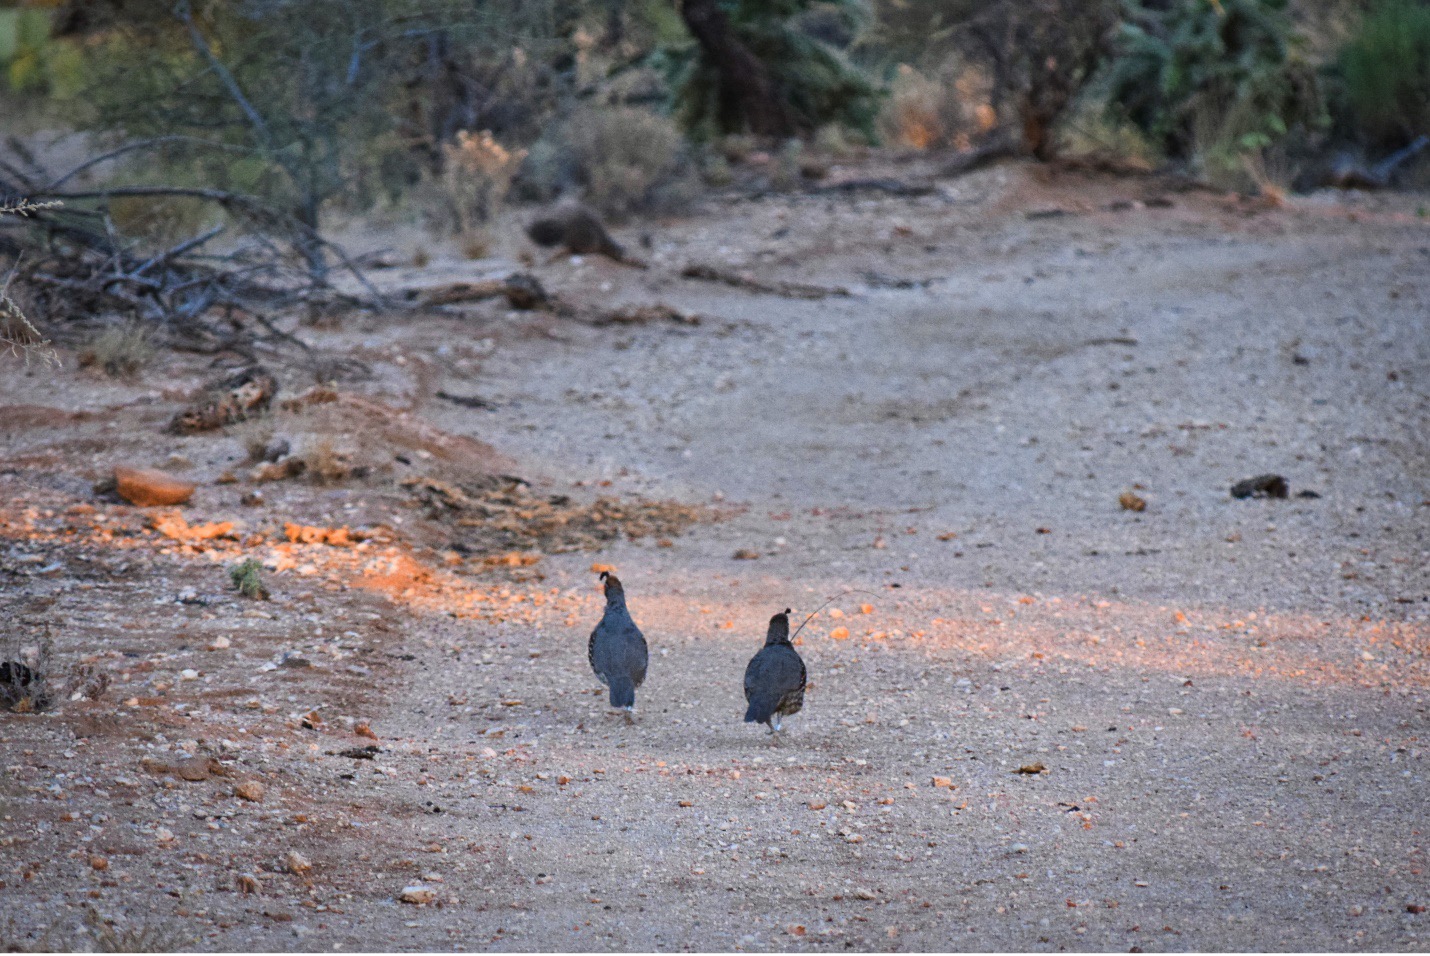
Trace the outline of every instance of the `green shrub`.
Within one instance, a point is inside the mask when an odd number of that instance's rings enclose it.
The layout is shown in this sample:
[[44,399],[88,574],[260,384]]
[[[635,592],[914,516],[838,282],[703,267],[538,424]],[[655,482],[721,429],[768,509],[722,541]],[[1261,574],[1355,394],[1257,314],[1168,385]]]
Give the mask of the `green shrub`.
[[1109,108],[1142,130],[1173,159],[1185,160],[1208,153],[1254,153],[1285,137],[1292,127],[1320,125],[1324,115],[1319,85],[1313,68],[1300,53],[1285,0],[1183,0],[1169,6],[1150,0],[1129,0],[1128,19],[1121,25],[1117,55],[1109,70]]
[[1382,0],[1369,13],[1341,54],[1340,63],[1349,122],[1375,143],[1393,147],[1403,145],[1418,135],[1430,135],[1430,4],[1416,0]]
[[270,595],[268,590],[261,579],[262,564],[255,559],[250,558],[230,569],[230,580],[232,585],[241,595],[253,599],[267,600]]
[[[787,121],[787,134],[810,135],[828,123],[844,124],[873,142],[879,102],[879,91],[838,49],[818,37],[838,32],[829,30],[829,17],[854,17],[860,8],[851,0],[820,4],[807,0],[727,0],[718,4],[729,24],[731,38],[743,46],[768,72],[777,113]],[[704,48],[695,43],[664,46],[655,60],[668,71],[675,94],[678,119],[693,137],[705,141],[730,133],[758,132],[736,87]]]
[[634,213],[657,212],[674,208],[689,198],[696,177],[683,137],[672,120],[649,111],[628,107],[582,109],[558,124],[531,148],[521,174],[527,196],[545,201],[579,188],[588,204],[615,220]]
[[186,0],[127,0],[122,4],[94,4],[100,24],[83,44],[87,87],[75,106],[75,119],[85,127],[134,139],[164,137],[149,166],[200,176],[207,186],[254,194],[281,211],[310,270],[320,273],[328,267],[327,252],[310,237],[330,204],[372,201],[418,180],[418,155],[425,155],[433,172],[440,168],[441,149],[461,129],[499,129],[482,115],[498,112],[508,88],[485,83],[483,67],[509,64],[518,84],[528,75],[517,68],[533,59],[531,49],[554,61],[565,47],[555,37],[554,0],[492,0],[478,4],[460,0]]

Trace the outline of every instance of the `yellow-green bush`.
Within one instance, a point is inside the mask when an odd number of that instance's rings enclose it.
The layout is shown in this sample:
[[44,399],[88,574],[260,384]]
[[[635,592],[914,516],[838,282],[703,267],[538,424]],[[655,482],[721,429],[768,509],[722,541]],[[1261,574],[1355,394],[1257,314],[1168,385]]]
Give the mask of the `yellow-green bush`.
[[1418,135],[1430,135],[1430,4],[1408,0],[1383,0],[1370,11],[1342,53],[1340,65],[1345,88],[1344,109],[1349,124],[1363,132],[1371,141],[1390,146],[1402,145]]

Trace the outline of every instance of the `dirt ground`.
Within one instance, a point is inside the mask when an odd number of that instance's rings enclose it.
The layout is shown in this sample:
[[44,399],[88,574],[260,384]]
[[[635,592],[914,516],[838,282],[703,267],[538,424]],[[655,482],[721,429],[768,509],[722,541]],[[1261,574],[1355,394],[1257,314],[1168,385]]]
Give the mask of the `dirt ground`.
[[[135,381],[110,380],[66,353],[61,371],[0,360],[0,615],[12,657],[50,637],[58,702],[46,713],[0,715],[0,943],[13,948],[133,944],[213,950],[1425,950],[1430,947],[1430,767],[1430,229],[1425,196],[1323,194],[1276,207],[1134,179],[1012,165],[984,170],[911,198],[866,191],[711,201],[687,218],[618,231],[651,268],[567,257],[532,267],[567,302],[673,306],[700,321],[603,325],[480,303],[425,315],[353,315],[294,331],[320,353],[269,360],[282,385],[271,416],[184,438],[163,427],[234,359],[165,353]],[[773,612],[793,606],[798,621],[835,595],[798,637],[812,685],[779,744],[742,722],[741,675]],[[633,726],[611,715],[586,661],[585,641],[601,610],[595,566],[618,568],[653,655]],[[162,468],[199,485],[183,509],[136,509],[93,490],[117,463]],[[508,236],[509,261],[468,263],[438,247],[428,266],[376,272],[388,288],[507,274],[523,248]],[[690,262],[849,293],[803,300],[679,277]],[[284,438],[311,464],[307,476],[258,484],[246,449]],[[1231,483],[1270,471],[1287,477],[1290,498],[1233,500]],[[240,597],[227,571],[246,557],[261,561],[270,601]],[[364,237],[409,255],[398,234]]]

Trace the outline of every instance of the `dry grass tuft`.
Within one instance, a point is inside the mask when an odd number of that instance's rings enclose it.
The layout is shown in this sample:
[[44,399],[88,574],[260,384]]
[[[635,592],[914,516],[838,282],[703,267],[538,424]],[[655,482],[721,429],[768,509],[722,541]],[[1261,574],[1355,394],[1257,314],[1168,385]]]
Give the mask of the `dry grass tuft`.
[[85,928],[96,950],[105,953],[162,953],[182,951],[191,948],[196,941],[194,937],[170,926],[145,924],[116,926],[113,922],[106,920],[91,906],[85,915]]
[[246,419],[233,426],[231,432],[241,442],[250,463],[257,463],[265,460],[275,433],[275,426],[272,416],[268,414],[261,414]]
[[320,484],[332,484],[342,482],[353,476],[354,468],[351,454],[341,448],[337,440],[330,436],[321,434],[314,437],[302,456],[305,466],[304,472],[313,481]]
[[79,361],[82,367],[96,366],[108,375],[119,378],[134,378],[153,360],[158,351],[151,339],[149,331],[137,323],[131,323],[121,326],[113,326],[106,329],[90,342],[80,354]]

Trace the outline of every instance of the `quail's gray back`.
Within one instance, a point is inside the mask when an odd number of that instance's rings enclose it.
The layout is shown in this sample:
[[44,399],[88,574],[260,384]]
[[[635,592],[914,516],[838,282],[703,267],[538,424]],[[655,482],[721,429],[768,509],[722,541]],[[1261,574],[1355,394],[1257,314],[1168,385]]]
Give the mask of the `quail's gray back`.
[[615,576],[603,571],[601,576],[605,583],[606,607],[601,621],[593,631],[588,642],[588,658],[594,672],[609,689],[610,706],[630,711],[634,708],[635,690],[644,680],[648,665],[648,647],[643,635],[631,617],[626,605],[623,586]]
[[766,723],[774,731],[778,729],[781,718],[796,713],[802,708],[806,678],[806,669],[803,661],[790,643],[789,608],[771,618],[765,645],[750,661],[745,672],[744,688],[748,706],[744,722]]
[[563,247],[575,254],[602,254],[618,261],[627,261],[623,247],[612,239],[595,213],[578,203],[563,203],[547,214],[531,222],[526,229],[529,238],[539,245],[547,247]]

